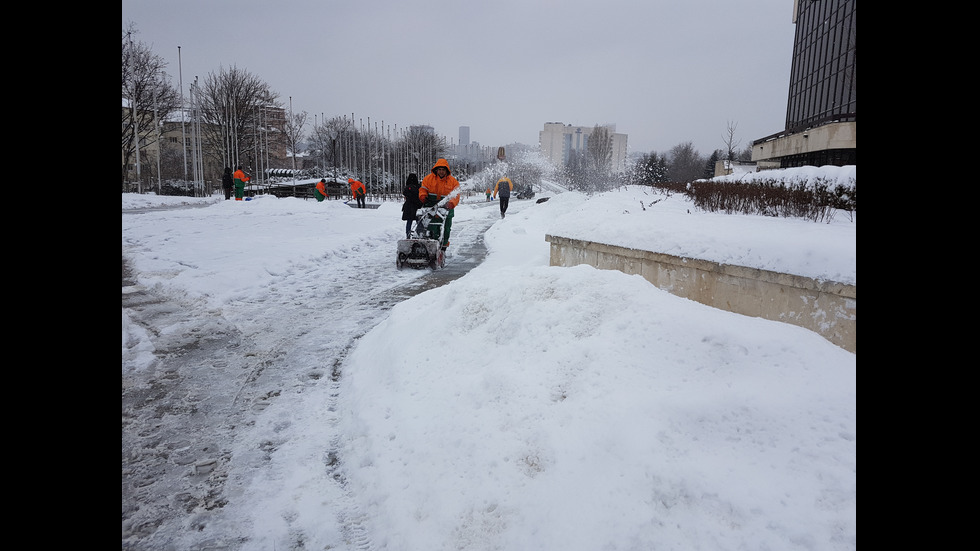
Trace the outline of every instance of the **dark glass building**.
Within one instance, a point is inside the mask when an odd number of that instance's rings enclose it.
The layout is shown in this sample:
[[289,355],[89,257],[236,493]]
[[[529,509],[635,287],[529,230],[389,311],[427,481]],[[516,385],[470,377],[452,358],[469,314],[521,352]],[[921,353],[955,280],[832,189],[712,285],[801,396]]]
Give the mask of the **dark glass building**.
[[793,21],[796,26],[785,125],[783,131],[753,142],[753,159],[762,167],[783,168],[807,165],[856,165],[856,0],[795,0]]

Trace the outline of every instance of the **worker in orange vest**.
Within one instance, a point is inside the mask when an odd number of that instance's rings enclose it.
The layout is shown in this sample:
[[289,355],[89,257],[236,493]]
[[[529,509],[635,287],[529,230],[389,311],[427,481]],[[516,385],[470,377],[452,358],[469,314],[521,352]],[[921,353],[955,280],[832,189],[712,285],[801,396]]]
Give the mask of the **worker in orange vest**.
[[315,188],[314,195],[317,201],[321,202],[328,197],[328,193],[326,189],[326,184],[325,179],[321,179],[316,185]]
[[441,239],[441,247],[444,251],[448,246],[454,212],[455,207],[460,203],[459,190],[460,182],[452,175],[448,162],[445,158],[440,158],[436,162],[431,171],[422,181],[419,193],[420,200],[425,207],[432,207],[445,198],[451,196],[444,205],[448,212],[444,221]]
[[241,166],[239,165],[233,176],[235,188],[235,197],[236,201],[243,201],[245,183],[250,180],[243,171]]
[[348,181],[351,185],[351,190],[352,194],[357,201],[357,208],[366,208],[365,200],[366,190],[364,185],[362,182],[349,178]]

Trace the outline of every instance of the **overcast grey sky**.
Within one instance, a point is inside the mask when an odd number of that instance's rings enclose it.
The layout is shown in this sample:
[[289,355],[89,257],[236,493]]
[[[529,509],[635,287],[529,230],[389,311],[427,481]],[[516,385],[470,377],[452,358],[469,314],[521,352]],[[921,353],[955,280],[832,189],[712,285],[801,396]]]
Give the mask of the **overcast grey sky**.
[[315,118],[354,114],[355,119],[393,129],[426,123],[455,143],[460,126],[470,126],[470,140],[491,147],[517,142],[535,146],[545,121],[584,126],[613,123],[617,132],[627,134],[630,151],[663,153],[679,143],[690,142],[704,156],[724,147],[729,123],[737,124],[735,136],[741,150],[753,140],[783,130],[794,32],[791,0],[419,0],[122,0],[122,28],[133,22],[139,32],[133,36],[166,60],[175,87],[182,78],[185,98],[192,81],[233,66],[249,72],[270,85],[287,109],[309,113],[308,133]]

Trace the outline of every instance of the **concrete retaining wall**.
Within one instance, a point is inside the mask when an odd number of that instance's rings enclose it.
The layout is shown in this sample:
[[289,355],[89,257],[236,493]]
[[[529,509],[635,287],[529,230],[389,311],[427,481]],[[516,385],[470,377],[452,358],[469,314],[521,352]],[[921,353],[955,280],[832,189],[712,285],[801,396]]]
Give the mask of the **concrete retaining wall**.
[[806,277],[665,254],[561,237],[546,235],[545,239],[550,243],[550,266],[570,266],[586,264],[602,269],[614,269],[629,274],[639,274],[662,290],[714,307],[741,314],[794,324],[814,331],[844,349],[856,353],[856,286],[830,281],[820,281]]

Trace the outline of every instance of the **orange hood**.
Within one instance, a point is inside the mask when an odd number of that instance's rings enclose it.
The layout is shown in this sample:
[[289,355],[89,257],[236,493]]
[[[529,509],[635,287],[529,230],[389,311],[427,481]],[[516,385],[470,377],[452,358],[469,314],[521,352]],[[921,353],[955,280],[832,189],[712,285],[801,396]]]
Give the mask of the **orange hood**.
[[431,169],[431,173],[435,173],[436,168],[441,167],[445,167],[447,171],[451,176],[451,170],[448,161],[444,158],[439,158]]

